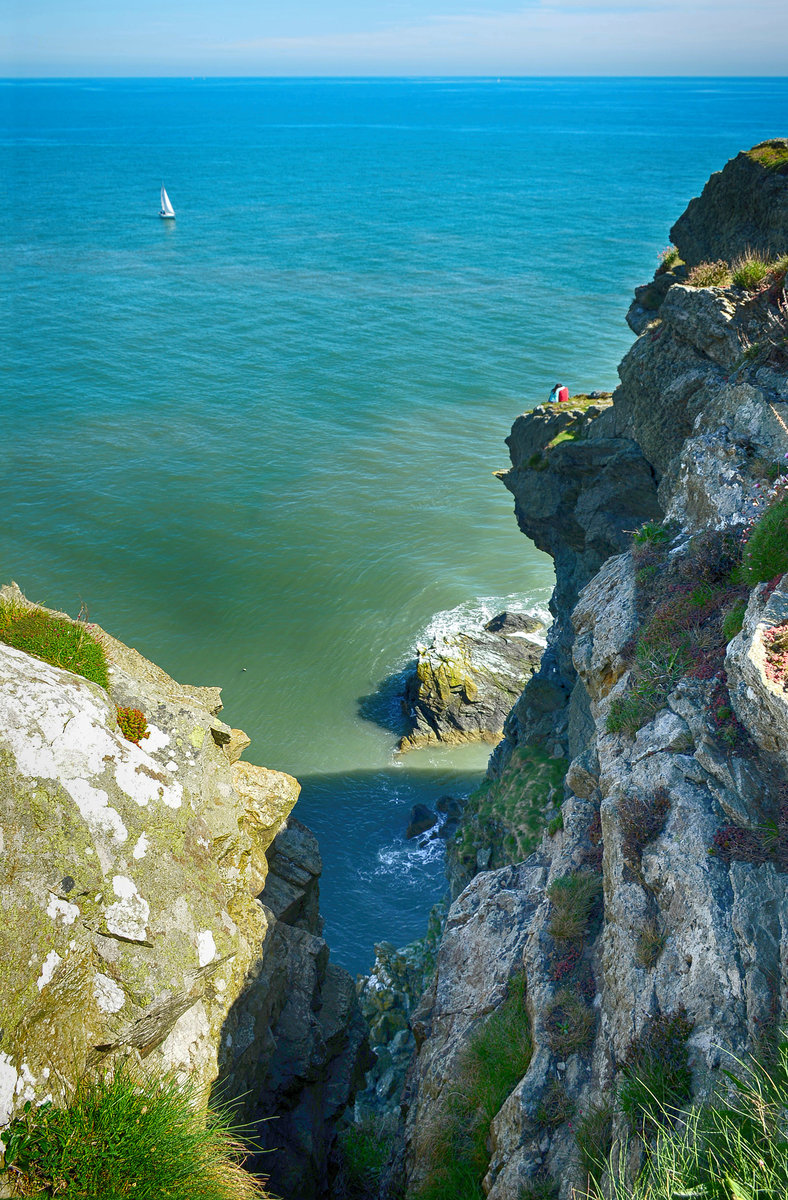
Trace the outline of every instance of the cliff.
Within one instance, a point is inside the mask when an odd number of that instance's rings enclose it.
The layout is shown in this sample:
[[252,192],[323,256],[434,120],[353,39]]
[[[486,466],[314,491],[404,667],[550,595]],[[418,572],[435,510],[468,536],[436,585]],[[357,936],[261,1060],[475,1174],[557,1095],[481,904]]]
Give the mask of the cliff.
[[[782,652],[788,620],[788,534],[784,522],[769,536],[779,571],[757,576],[749,532],[784,489],[788,442],[788,141],[775,140],[738,157],[711,181],[672,230],[677,250],[637,294],[628,319],[639,336],[619,368],[621,382],[611,400],[542,406],[518,418],[508,440],[512,466],[500,476],[514,497],[518,525],[555,559],[554,618],[542,664],[511,711],[481,792],[470,801],[452,853],[453,893],[431,985],[411,1021],[418,1047],[403,1094],[403,1127],[385,1194],[413,1197],[455,1193],[501,1200],[573,1195],[616,1139],[649,1140],[658,1119],[650,1093],[679,1106],[707,1093],[734,1056],[752,1052],[768,1060],[788,1015],[788,697]],[[517,1079],[495,1093],[492,1043],[505,1026],[510,1045],[513,1010],[530,1038]],[[536,769],[555,771],[552,790],[535,786]],[[706,287],[709,259],[722,283]]]
[[[0,1045],[0,1128],[29,1101],[65,1100],[85,1070],[129,1058],[156,1071],[187,1075],[204,1096],[218,1078],[223,1098],[243,1097],[240,1115],[270,1152],[260,1165],[278,1194],[306,1198],[324,1194],[336,1124],[366,1067],[365,1032],[349,975],[330,963],[318,910],[319,852],[313,835],[290,815],[300,790],[295,779],[239,759],[250,739],[222,722],[219,689],[186,687],[96,626],[82,627],[103,649],[108,665],[108,688],[0,641],[0,982],[2,1038]],[[135,744],[120,729],[118,707],[140,710],[147,719],[147,733]],[[41,613],[14,586],[0,590],[0,603],[15,613]]]

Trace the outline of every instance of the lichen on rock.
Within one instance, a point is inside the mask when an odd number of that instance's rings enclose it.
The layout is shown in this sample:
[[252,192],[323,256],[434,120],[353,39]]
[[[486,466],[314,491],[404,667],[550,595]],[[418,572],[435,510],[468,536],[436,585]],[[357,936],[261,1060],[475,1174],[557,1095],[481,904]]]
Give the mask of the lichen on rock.
[[[365,1036],[350,976],[329,962],[317,905],[318,854],[311,834],[296,822],[286,837],[287,819],[298,797],[299,784],[287,775],[237,760],[248,738],[218,721],[219,689],[182,686],[137,653],[92,625],[109,662],[110,690],[0,642],[0,981],[2,1040],[0,1067],[0,1128],[28,1101],[63,1100],[84,1072],[129,1056],[147,1061],[145,1067],[182,1073],[205,1099],[222,1066],[225,1098],[248,1091],[238,1054],[255,1061],[255,1095],[245,1101],[245,1118],[255,1126],[284,1106],[273,1079],[289,1062],[288,1107],[318,1103],[324,1115],[308,1159],[296,1129],[279,1126],[277,1170],[283,1179],[300,1162],[303,1198],[318,1194],[326,1177],[336,1124],[363,1073]],[[303,1069],[295,1070],[285,1014],[298,996],[312,1017],[301,1030]],[[147,715],[149,736],[138,745],[122,736],[115,706],[137,707]],[[275,865],[281,892],[265,905],[269,863]],[[3,588],[0,598],[29,606],[17,588]]]

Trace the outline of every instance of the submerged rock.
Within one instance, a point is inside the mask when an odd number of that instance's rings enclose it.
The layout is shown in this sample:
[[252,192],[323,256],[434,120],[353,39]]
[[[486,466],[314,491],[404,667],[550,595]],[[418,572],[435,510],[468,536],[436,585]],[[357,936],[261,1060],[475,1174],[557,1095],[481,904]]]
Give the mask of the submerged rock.
[[412,807],[409,822],[405,834],[406,839],[410,840],[431,829],[438,823],[438,815],[423,804],[419,803]]

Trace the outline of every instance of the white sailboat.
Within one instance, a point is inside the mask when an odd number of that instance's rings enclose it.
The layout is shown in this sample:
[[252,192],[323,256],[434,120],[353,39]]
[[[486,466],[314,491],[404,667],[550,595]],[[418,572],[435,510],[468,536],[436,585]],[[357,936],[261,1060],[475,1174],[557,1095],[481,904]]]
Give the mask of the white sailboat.
[[175,217],[175,213],[168,196],[166,190],[163,185],[161,188],[161,209],[159,214],[161,218],[174,219]]

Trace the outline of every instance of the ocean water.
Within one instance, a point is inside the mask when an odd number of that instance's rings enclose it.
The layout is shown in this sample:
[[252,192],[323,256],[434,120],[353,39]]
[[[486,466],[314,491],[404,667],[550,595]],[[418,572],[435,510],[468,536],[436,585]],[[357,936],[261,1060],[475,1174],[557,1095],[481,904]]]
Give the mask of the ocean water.
[[[403,663],[425,632],[477,622],[501,608],[543,609],[552,583],[551,563],[517,532],[510,497],[491,473],[508,463],[504,439],[516,414],[545,399],[557,379],[576,391],[615,386],[617,363],[633,339],[623,319],[632,289],[651,275],[672,223],[710,175],[739,150],[786,131],[788,84],[783,80],[110,80],[7,82],[0,85],[3,353],[0,459],[0,566],[31,598],[96,620],[183,681],[223,686],[226,718],[253,737],[248,759],[294,773],[304,785],[298,815],[318,832],[324,861],[322,900],[333,957],[354,971],[369,967],[375,940],[403,942],[421,933],[427,910],[443,891],[441,850],[403,842],[410,805],[470,789],[485,767],[485,747],[396,756],[393,736],[358,715],[358,700]],[[157,216],[163,182],[178,214],[174,224]]]

